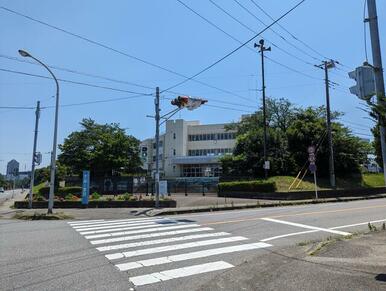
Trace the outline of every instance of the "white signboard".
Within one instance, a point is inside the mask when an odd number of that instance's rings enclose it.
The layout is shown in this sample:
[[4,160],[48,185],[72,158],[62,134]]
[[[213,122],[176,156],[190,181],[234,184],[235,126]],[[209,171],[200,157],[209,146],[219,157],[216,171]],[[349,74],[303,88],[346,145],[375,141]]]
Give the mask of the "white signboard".
[[167,182],[166,180],[162,180],[160,181],[159,182],[159,194],[163,196],[167,195],[168,194],[167,191]]

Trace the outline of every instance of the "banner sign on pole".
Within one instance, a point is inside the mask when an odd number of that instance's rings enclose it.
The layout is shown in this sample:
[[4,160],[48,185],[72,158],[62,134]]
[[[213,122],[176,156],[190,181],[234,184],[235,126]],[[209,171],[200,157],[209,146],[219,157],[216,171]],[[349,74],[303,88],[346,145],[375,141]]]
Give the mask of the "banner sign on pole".
[[159,194],[163,197],[168,194],[167,189],[167,180],[162,180],[160,181],[159,182]]
[[90,171],[86,170],[84,170],[83,173],[82,190],[82,203],[83,205],[87,205],[88,204],[89,196],[90,178]]

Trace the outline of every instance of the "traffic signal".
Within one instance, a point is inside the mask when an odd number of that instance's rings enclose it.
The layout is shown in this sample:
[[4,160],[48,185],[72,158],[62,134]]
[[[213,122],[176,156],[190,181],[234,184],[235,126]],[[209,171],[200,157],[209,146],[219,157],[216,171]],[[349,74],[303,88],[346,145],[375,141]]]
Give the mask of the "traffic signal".
[[353,71],[348,73],[349,77],[356,80],[357,84],[349,88],[350,92],[355,95],[359,97],[360,99],[368,101],[376,94],[374,74],[374,70],[371,66],[367,65],[362,66],[358,67]]
[[40,152],[36,152],[34,156],[34,162],[38,165],[40,165],[42,161],[42,154]]
[[193,110],[199,107],[207,102],[207,100],[197,98],[193,98],[188,96],[178,96],[178,97],[171,101],[171,104],[180,108],[180,109],[185,108],[186,108],[189,110]]

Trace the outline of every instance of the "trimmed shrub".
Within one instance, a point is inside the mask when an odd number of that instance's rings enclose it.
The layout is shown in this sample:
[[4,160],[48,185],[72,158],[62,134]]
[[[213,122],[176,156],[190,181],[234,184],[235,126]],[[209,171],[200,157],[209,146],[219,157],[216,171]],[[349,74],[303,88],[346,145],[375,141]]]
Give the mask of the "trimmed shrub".
[[125,201],[136,200],[136,199],[133,195],[128,193],[124,193],[123,195],[119,195],[117,198],[117,200]]
[[[55,196],[62,197],[63,199],[66,195],[71,194],[80,197],[82,192],[82,188],[77,186],[73,186],[71,187],[65,187],[57,189],[55,189]],[[46,198],[48,198],[49,194],[49,191],[50,187],[42,187],[41,189],[40,187],[38,194],[45,197]]]
[[68,194],[65,196],[65,200],[70,201],[77,201],[79,198],[76,196],[72,194]]
[[91,200],[99,200],[101,197],[101,195],[97,192],[93,192],[91,195]]
[[275,182],[259,181],[237,181],[233,182],[222,182],[218,184],[218,187],[220,192],[227,191],[231,191],[235,192],[239,191],[244,192],[268,192],[268,193],[277,191],[276,190],[276,186]]

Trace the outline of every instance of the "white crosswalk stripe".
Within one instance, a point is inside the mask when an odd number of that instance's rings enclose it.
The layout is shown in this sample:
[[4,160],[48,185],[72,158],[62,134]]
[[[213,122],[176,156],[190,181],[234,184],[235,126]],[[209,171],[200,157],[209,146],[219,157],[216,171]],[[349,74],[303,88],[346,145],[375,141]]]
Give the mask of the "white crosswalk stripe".
[[[204,227],[192,221],[183,220],[179,221],[168,218],[144,218],[109,220],[102,219],[86,221],[76,221],[68,223],[72,228],[82,235],[120,271],[126,271],[129,275],[129,279],[134,285],[139,286],[161,282],[184,277],[232,268],[233,264],[223,261],[216,261],[197,264],[197,260],[205,258],[218,256],[270,247],[268,243],[261,242],[241,243],[249,239],[242,236],[234,236],[227,232],[216,232],[212,227]],[[176,268],[166,268],[177,263],[184,267]],[[146,269],[154,267],[158,269],[146,273]],[[127,260],[134,257],[137,259],[127,261]],[[159,272],[153,272],[161,268]],[[142,274],[137,272],[144,270]],[[166,254],[159,256],[160,253]]]

